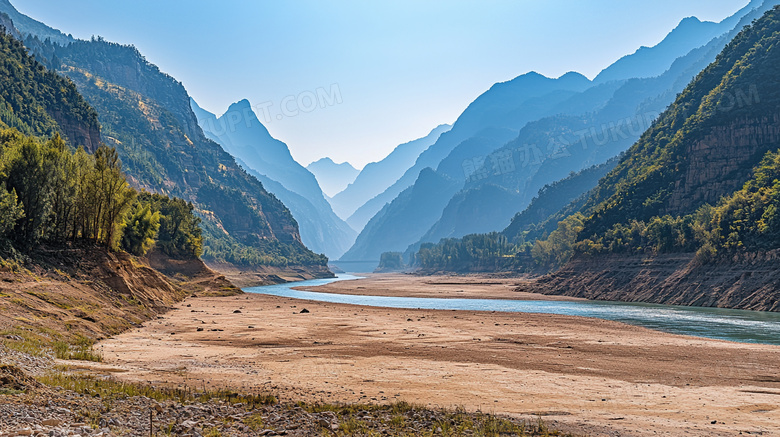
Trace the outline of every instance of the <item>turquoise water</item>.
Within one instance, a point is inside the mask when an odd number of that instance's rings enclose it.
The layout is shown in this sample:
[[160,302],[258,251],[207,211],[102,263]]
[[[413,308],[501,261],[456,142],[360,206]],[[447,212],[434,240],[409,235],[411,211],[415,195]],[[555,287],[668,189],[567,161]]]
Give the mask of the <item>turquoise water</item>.
[[246,292],[333,303],[352,304],[379,307],[413,309],[490,311],[555,314],[590,317],[622,322],[672,333],[741,342],[780,345],[780,313],[758,312],[741,310],[596,301],[532,301],[481,299],[403,298],[395,297],[347,295],[293,290],[292,287],[324,285],[336,281],[360,279],[349,275],[339,275],[338,278],[247,288]]

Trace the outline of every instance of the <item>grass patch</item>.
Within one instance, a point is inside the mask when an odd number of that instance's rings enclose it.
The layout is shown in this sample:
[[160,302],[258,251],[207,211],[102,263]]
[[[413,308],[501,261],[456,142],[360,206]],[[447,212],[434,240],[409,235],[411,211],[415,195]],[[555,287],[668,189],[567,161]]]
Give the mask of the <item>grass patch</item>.
[[[311,413],[331,412],[339,416],[339,426],[335,431],[326,427],[320,428],[320,435],[325,436],[349,437],[356,436],[367,437],[388,435],[383,430],[390,430],[393,436],[446,437],[466,436],[481,437],[507,437],[511,436],[528,437],[540,437],[569,436],[556,431],[550,430],[541,419],[532,422],[512,420],[484,413],[469,413],[462,409],[452,410],[433,410],[404,402],[397,402],[389,405],[367,405],[353,404],[347,405],[325,404],[309,404],[299,403],[295,405]],[[432,424],[424,430],[413,430],[408,424],[428,421]]]
[[276,397],[268,394],[246,395],[238,394],[229,390],[206,391],[196,392],[189,388],[156,387],[146,384],[131,383],[119,381],[113,378],[98,378],[91,376],[70,374],[62,372],[53,372],[37,379],[45,385],[58,387],[91,396],[110,399],[115,398],[143,396],[159,402],[174,401],[181,403],[206,403],[212,400],[224,401],[230,404],[242,403],[253,409],[258,406],[271,405],[277,402]]
[[50,350],[49,346],[52,340],[49,334],[45,332],[37,333],[27,329],[17,328],[8,330],[0,331],[0,336],[3,344],[7,349],[37,357],[46,356]]
[[25,391],[23,390],[12,389],[6,388],[0,388],[0,396],[15,395],[25,393]]
[[265,424],[261,414],[257,413],[259,414],[254,414],[247,417],[243,419],[243,423],[247,426],[253,431],[259,431],[265,429]]
[[73,344],[69,344],[63,341],[54,341],[52,345],[56,359],[75,360],[98,362],[102,362],[103,358],[101,353],[94,350],[94,340],[88,338],[78,334]]

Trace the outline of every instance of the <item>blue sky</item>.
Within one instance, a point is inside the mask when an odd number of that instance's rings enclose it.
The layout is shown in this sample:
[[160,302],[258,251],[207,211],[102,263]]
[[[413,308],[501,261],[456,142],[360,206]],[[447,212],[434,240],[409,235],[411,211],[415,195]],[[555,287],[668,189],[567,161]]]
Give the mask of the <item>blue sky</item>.
[[495,82],[505,81],[532,70],[554,78],[573,70],[592,78],[603,68],[642,45],[654,46],[684,17],[695,16],[703,20],[719,21],[747,4],[749,0],[630,0],[352,1],[311,1],[97,0],[11,0],[20,11],[78,38],[100,35],[111,41],[136,45],[146,58],[184,83],[191,95],[206,109],[221,115],[233,101],[248,98],[272,134],[289,145],[294,157],[305,165],[326,155],[338,162],[348,160],[358,168],[389,153],[396,145],[425,135],[440,123],[452,123],[467,105]]

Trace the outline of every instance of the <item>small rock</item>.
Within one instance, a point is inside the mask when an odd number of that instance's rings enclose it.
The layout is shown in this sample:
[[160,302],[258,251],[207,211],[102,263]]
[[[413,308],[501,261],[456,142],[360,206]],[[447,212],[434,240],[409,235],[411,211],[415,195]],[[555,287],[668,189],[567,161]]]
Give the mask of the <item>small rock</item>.
[[310,311],[305,308],[300,311],[301,314],[310,313]]

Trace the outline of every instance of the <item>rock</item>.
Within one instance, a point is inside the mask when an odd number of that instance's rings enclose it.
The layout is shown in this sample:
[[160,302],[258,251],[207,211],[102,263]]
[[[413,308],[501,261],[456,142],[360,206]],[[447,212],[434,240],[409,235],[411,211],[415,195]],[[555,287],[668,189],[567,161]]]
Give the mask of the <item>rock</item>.
[[238,314],[243,313],[239,310],[234,310],[233,312],[234,314]]
[[57,419],[46,419],[40,423],[44,426],[54,427],[59,426],[62,422],[61,420]]
[[300,311],[301,314],[310,313],[310,311],[305,308]]

